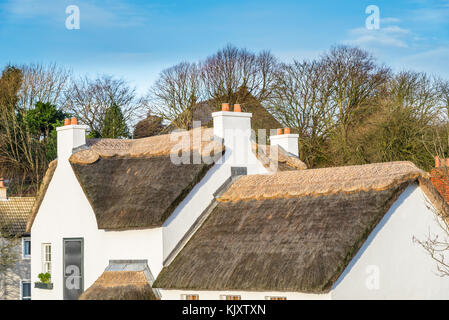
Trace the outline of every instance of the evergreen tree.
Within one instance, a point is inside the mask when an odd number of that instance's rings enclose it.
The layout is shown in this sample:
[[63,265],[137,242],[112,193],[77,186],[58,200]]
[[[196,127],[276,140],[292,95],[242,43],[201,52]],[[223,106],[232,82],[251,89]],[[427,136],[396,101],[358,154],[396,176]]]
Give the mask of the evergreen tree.
[[127,126],[122,112],[119,106],[114,104],[108,108],[105,114],[104,119],[104,123],[101,135],[104,138],[129,138],[129,131]]

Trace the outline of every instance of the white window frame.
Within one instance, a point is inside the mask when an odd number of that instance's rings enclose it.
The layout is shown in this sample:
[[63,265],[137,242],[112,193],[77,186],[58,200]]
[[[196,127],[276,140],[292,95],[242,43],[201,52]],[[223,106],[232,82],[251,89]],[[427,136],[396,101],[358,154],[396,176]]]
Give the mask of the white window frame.
[[[31,300],[31,280],[20,280],[20,299],[23,300]],[[23,297],[23,284],[25,283],[29,283],[30,285],[30,296],[25,298],[29,298],[27,299],[23,299],[26,297]]]
[[[22,240],[22,258],[25,259],[31,259],[31,238],[29,237],[23,237]],[[29,241],[30,243],[30,254],[28,255],[25,254],[25,241]]]
[[[199,294],[181,294],[181,299],[184,300],[188,300],[187,297],[190,296],[195,296],[198,298],[195,300],[199,300]],[[192,301],[194,301],[193,299]]]
[[[47,273],[47,272],[51,274],[52,270],[52,247],[51,243],[42,243],[41,247],[42,253],[41,259],[42,263],[42,273]],[[50,247],[50,258],[47,262],[46,249],[48,247]],[[48,264],[49,268],[47,270],[47,266]]]

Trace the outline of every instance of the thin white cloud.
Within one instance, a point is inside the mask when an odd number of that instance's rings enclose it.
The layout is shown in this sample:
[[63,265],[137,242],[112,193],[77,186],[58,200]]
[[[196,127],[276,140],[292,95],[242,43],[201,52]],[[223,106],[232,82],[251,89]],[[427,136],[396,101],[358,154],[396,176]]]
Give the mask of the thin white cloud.
[[[145,22],[145,18],[142,14],[141,9],[135,7],[129,2],[125,2],[121,0],[115,0],[107,3],[87,0],[81,1],[77,0],[75,4],[80,8],[81,25],[85,24],[105,27],[114,26],[126,27],[127,26],[142,26]],[[2,4],[1,8],[7,12],[10,19],[29,19],[45,17],[49,21],[58,22],[65,21],[67,15],[65,12],[66,7],[74,4],[74,0],[61,0],[57,1],[51,0],[9,0]]]
[[425,72],[431,75],[442,77],[449,80],[449,68],[446,67],[447,63],[446,62],[449,55],[449,47],[440,47],[429,50],[427,50],[412,54],[406,55],[402,55],[390,61],[390,65],[392,66],[395,71],[407,70],[408,69],[420,72]]
[[425,23],[430,24],[449,24],[449,1],[439,1],[432,4],[418,9],[412,10],[409,16],[410,20],[417,22]]
[[350,30],[349,33],[350,38],[343,41],[346,45],[347,44],[358,46],[376,47],[379,46],[388,47],[407,48],[408,46],[406,40],[406,36],[411,32],[407,29],[403,29],[398,26],[394,25],[392,26],[384,27],[377,30],[372,30],[365,28],[358,28]]
[[400,19],[392,17],[384,17],[386,18],[381,18],[380,21],[381,24],[386,23],[384,24],[392,23],[396,23],[400,22]]

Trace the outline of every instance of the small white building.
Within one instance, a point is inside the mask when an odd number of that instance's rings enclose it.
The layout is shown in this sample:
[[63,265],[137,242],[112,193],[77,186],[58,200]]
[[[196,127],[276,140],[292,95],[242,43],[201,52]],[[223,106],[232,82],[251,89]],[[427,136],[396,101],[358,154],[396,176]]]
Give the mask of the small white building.
[[33,283],[41,272],[51,272],[51,285],[32,287],[32,299],[380,299],[449,299],[449,281],[435,274],[436,264],[413,239],[440,232],[436,212],[449,212],[447,205],[429,181],[427,174],[408,161],[321,169],[307,169],[298,158],[297,134],[282,134],[271,139],[278,147],[268,150],[251,142],[251,113],[221,111],[213,114],[214,129],[197,128],[188,132],[131,140],[97,139],[85,141],[85,126],[73,124],[58,128],[58,159],[50,165],[27,227],[32,235],[31,275]]

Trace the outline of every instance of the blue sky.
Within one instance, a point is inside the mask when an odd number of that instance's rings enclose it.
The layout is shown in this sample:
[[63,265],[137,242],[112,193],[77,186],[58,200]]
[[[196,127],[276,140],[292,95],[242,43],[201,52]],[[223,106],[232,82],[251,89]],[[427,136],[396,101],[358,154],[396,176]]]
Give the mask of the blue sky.
[[[0,0],[0,65],[13,64],[54,62],[72,69],[75,74],[86,74],[93,76],[104,73],[122,77],[137,87],[139,93],[144,93],[162,69],[182,61],[195,61],[204,58],[229,43],[255,51],[267,49],[284,61],[317,57],[333,45],[349,44],[368,49],[382,62],[397,70],[408,69],[429,72],[449,79],[449,0],[381,1],[351,1],[347,0],[311,1],[258,0],[254,1],[235,0],[219,1],[135,1],[113,0],[106,1],[46,0]],[[66,8],[71,4],[80,8],[80,30],[69,30],[65,28]],[[380,30],[368,30],[365,26],[366,15],[365,10],[368,5],[376,5],[380,10]]]

